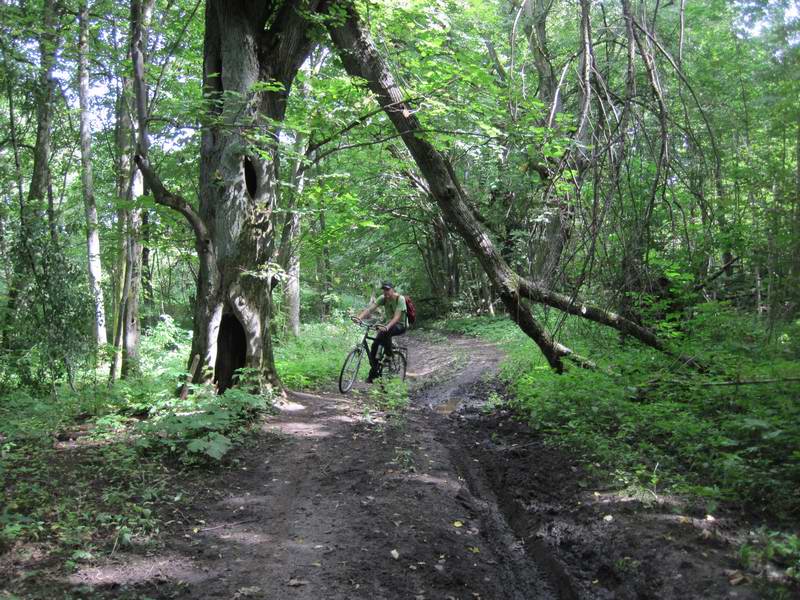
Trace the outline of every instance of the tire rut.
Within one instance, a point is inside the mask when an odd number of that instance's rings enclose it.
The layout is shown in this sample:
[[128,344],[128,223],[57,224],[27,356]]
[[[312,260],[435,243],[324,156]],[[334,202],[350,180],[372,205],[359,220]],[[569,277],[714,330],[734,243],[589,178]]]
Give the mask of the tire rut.
[[[217,598],[364,600],[410,599],[511,600],[568,598],[546,566],[539,564],[504,517],[489,481],[469,456],[442,407],[479,403],[480,378],[496,369],[503,355],[493,346],[461,336],[449,336],[445,343],[413,334],[406,339],[411,358],[409,369],[411,404],[401,417],[364,413],[365,385],[360,382],[348,396],[325,392],[292,394],[277,416],[268,418],[261,432],[229,462],[228,468],[210,476],[182,517],[188,528],[169,538],[159,552],[135,558],[119,553],[114,562],[74,574],[71,582],[94,589],[94,597]],[[154,565],[158,566],[159,579],[152,579]]]

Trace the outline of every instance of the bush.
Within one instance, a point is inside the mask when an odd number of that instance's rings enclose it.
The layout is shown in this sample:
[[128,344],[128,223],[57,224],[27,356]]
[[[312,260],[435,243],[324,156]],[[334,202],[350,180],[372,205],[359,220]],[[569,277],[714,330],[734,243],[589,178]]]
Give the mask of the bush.
[[[142,338],[141,355],[145,376],[116,383],[110,388],[91,371],[86,371],[75,392],[59,388],[57,402],[21,387],[4,396],[0,404],[0,551],[19,540],[49,540],[66,559],[65,565],[89,558],[94,544],[120,545],[144,540],[159,530],[160,521],[154,509],[177,503],[183,495],[169,489],[171,478],[165,477],[164,455],[177,457],[184,465],[212,464],[222,458],[240,441],[256,414],[269,408],[272,397],[247,393],[248,372],[241,374],[245,384],[218,397],[210,386],[195,386],[185,401],[174,394],[188,354],[189,334],[176,327],[171,319],[162,317],[159,323]],[[52,440],[59,432],[76,428],[79,424],[84,426],[82,433],[93,437],[93,443],[55,451]],[[62,493],[68,485],[70,494]]]
[[222,396],[218,396],[214,388],[207,385],[191,386],[191,392],[186,399],[174,398],[165,398],[153,405],[148,419],[134,428],[134,433],[139,435],[137,447],[143,449],[163,448],[178,455],[183,462],[191,463],[203,459],[219,460],[232,448],[244,425],[251,421],[254,415],[271,407],[272,398],[261,394],[252,394],[246,391],[243,386],[228,389]]
[[[781,518],[800,511],[800,500],[794,491],[800,488],[800,409],[796,399],[800,393],[800,382],[787,381],[798,373],[798,365],[786,349],[783,333],[770,339],[760,325],[723,305],[709,304],[696,309],[695,317],[684,325],[680,352],[695,355],[714,369],[713,377],[680,369],[670,357],[631,343],[619,346],[615,334],[570,318],[561,331],[570,344],[599,363],[597,371],[569,368],[563,376],[552,373],[534,345],[509,319],[462,319],[446,324],[451,329],[500,342],[509,355],[501,371],[513,394],[512,405],[553,444],[563,445],[583,454],[589,462],[600,461],[623,481],[652,489],[655,472],[658,485],[695,493],[714,501],[722,500]],[[758,380],[775,381],[765,385],[727,385]]]

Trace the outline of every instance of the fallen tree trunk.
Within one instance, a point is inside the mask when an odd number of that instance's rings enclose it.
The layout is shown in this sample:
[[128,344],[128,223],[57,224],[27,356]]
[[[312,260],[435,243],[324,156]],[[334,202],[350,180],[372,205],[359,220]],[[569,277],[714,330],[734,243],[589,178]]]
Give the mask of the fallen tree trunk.
[[[363,24],[351,0],[343,0],[337,4],[337,15],[328,22],[328,31],[346,70],[351,75],[363,79],[395,127],[427,182],[429,190],[446,220],[461,236],[479,261],[498,292],[511,317],[538,346],[552,368],[559,372],[563,370],[563,358],[567,357],[585,366],[590,366],[590,361],[577,355],[570,349],[554,340],[537,320],[523,298],[561,310],[613,328],[630,336],[653,348],[671,354],[663,342],[651,331],[619,315],[544,288],[518,275],[500,255],[485,228],[477,217],[476,210],[459,183],[450,163],[426,138],[415,111],[409,105]],[[681,357],[682,361],[698,366],[693,359]]]

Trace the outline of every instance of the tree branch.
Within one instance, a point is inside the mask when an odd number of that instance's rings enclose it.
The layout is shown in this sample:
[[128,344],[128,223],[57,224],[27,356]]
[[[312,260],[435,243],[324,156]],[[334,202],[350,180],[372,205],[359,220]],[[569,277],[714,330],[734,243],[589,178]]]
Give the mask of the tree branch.
[[137,154],[134,159],[148,186],[152,190],[156,203],[173,209],[182,214],[187,220],[194,231],[198,246],[209,241],[209,233],[206,224],[190,204],[182,197],[172,193],[167,190],[156,173],[151,167],[147,159]]

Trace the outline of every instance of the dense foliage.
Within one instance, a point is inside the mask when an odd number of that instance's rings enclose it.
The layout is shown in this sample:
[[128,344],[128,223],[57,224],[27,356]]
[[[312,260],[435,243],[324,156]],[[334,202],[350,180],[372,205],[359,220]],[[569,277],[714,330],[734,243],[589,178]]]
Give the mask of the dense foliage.
[[[771,344],[765,344],[766,333],[759,322],[743,322],[740,316],[724,306],[710,304],[691,321],[685,342],[698,356],[718,366],[711,378],[690,370],[678,373],[669,359],[637,348],[619,349],[616,341],[598,330],[573,332],[602,362],[596,371],[575,369],[562,376],[552,375],[541,361],[531,360],[529,346],[506,320],[465,319],[448,322],[448,328],[502,342],[510,355],[503,372],[511,393],[510,403],[538,430],[547,435],[551,442],[584,452],[588,462],[601,461],[603,471],[615,472],[621,483],[630,485],[647,496],[678,490],[704,496],[712,509],[724,500],[746,511],[760,511],[764,515],[790,517],[799,509],[794,491],[800,483],[798,444],[798,394],[796,328]],[[579,324],[569,321],[564,326],[572,330]]]
[[[277,375],[288,388],[315,388],[334,381],[354,332],[343,315],[373,297],[377,281],[389,278],[413,296],[423,318],[466,317],[449,326],[504,342],[511,357],[505,372],[513,406],[554,443],[576,448],[646,496],[677,490],[784,522],[799,510],[800,388],[800,16],[790,0],[677,1],[639,0],[358,0],[355,4],[429,141],[444,158],[489,240],[515,272],[573,300],[584,301],[654,331],[671,355],[646,349],[625,334],[536,306],[547,333],[598,367],[555,375],[514,325],[466,237],[445,216],[398,133],[362,80],[348,76],[324,29],[332,17],[313,13],[313,45],[290,87],[284,121],[225,125],[242,133],[244,150],[277,164],[274,209],[264,230],[272,256],[245,273],[273,283],[264,334],[272,337]],[[3,489],[0,546],[24,539],[54,539],[73,561],[88,541],[115,545],[154,533],[159,524],[148,503],[178,498],[162,476],[163,463],[183,467],[222,463],[256,416],[269,408],[276,390],[259,395],[260,372],[240,371],[238,386],[217,397],[212,367],[187,384],[193,319],[204,279],[194,236],[183,217],[142,186],[132,159],[143,138],[137,119],[131,40],[138,27],[143,41],[148,159],[168,192],[198,209],[203,178],[219,183],[219,173],[202,173],[202,131],[230,116],[214,112],[233,95],[203,96],[204,4],[192,1],[37,0],[0,2],[0,441],[0,481]],[[88,465],[70,496],[57,496],[60,470],[71,460]],[[394,411],[408,399],[402,385],[374,403]],[[775,537],[765,547],[800,555],[796,538]],[[252,93],[281,93],[286,86],[263,80]],[[88,97],[80,108],[82,58],[88,66]],[[70,438],[88,436],[94,444],[69,454]],[[99,260],[101,296],[91,284],[91,259]],[[88,157],[80,141],[81,118],[89,124]],[[93,231],[100,242],[96,257],[86,244]],[[698,369],[688,369],[675,356],[694,357]],[[99,478],[107,491],[97,497],[90,493]],[[79,44],[83,11],[87,45]],[[243,163],[242,188],[252,183]]]

